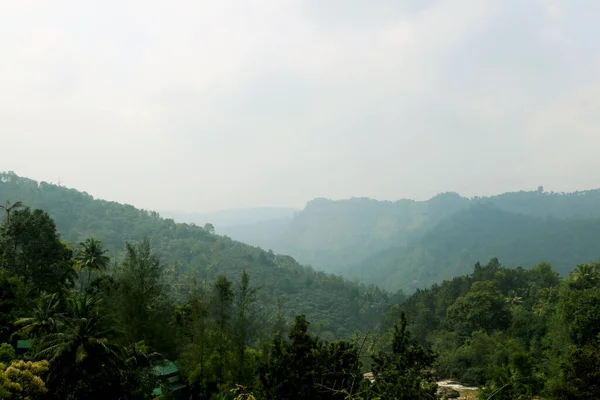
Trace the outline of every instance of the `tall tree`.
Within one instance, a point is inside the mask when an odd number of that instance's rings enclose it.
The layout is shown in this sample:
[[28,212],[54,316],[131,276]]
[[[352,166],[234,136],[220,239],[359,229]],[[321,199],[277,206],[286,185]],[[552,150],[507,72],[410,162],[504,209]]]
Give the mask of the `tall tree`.
[[146,238],[136,245],[126,243],[126,257],[115,272],[115,281],[118,288],[116,293],[111,299],[114,311],[129,341],[137,341],[142,340],[151,347],[168,356],[175,339],[170,325],[171,311],[171,303],[164,290],[164,270],[158,255],[151,247],[149,240]]
[[236,288],[234,302],[233,342],[235,355],[235,361],[236,383],[245,384],[245,373],[246,367],[245,358],[246,350],[254,336],[256,331],[255,326],[255,317],[253,307],[256,301],[257,288],[250,286],[250,278],[246,270],[243,270],[239,283]]
[[595,264],[579,264],[576,268],[571,274],[574,286],[575,286],[579,289],[586,289],[591,288],[597,286],[600,281],[600,269],[599,265]]
[[56,333],[62,322],[60,318],[64,317],[60,311],[60,299],[56,293],[44,294],[38,299],[34,308],[32,316],[18,319],[15,324],[19,329],[19,333],[23,335],[27,338],[38,338],[52,333]]
[[375,379],[373,391],[382,398],[399,400],[420,399],[434,399],[437,387],[434,377],[428,371],[431,367],[434,360],[434,354],[427,348],[422,346],[411,338],[405,314],[402,312],[399,323],[395,324],[392,342],[392,354],[381,353],[374,358],[373,372]]
[[[92,273],[100,273],[106,271],[109,265],[110,258],[104,254],[109,250],[104,249],[102,244],[100,241],[93,238],[89,238],[79,244],[80,246],[74,259],[76,269],[81,272],[83,269],[87,269],[88,275],[87,284],[90,285],[91,277]],[[81,290],[83,290],[83,280],[81,283]]]
[[84,294],[68,301],[68,314],[60,330],[43,337],[40,343],[36,358],[49,360],[52,367],[49,382],[57,384],[64,380],[69,380],[73,385],[77,379],[81,378],[87,374],[91,375],[106,372],[118,364],[120,350],[110,339],[113,330],[108,328],[104,322],[98,308],[98,302],[92,297]]
[[14,211],[9,221],[5,221],[0,228],[0,264],[13,275],[24,277],[27,283],[31,284],[38,293],[42,291],[55,291],[72,285],[75,274],[72,263],[72,250],[61,241],[54,222],[47,213],[41,210],[26,209]]
[[232,288],[232,284],[225,275],[220,275],[215,282],[211,302],[212,313],[216,328],[215,333],[215,341],[217,350],[216,375],[217,383],[222,384],[224,380],[226,361],[226,354],[231,334],[231,325],[232,303],[234,297],[234,293]]
[[10,203],[10,201],[6,200],[5,205],[0,205],[0,209],[4,210],[6,214],[6,222],[8,223],[10,219],[10,212],[14,209],[20,208],[24,207],[24,203],[22,201],[18,201],[13,204]]

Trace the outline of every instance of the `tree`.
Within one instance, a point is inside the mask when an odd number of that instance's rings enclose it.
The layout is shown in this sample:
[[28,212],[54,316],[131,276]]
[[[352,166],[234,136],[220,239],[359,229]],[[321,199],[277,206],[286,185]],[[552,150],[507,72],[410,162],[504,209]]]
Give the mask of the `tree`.
[[[88,274],[87,284],[90,285],[92,273],[100,273],[106,271],[109,265],[110,258],[104,254],[109,250],[104,249],[100,241],[92,238],[89,238],[80,243],[80,247],[74,260],[75,262],[75,267],[77,271],[81,271],[87,268]],[[81,288],[83,291],[83,282],[81,282]]]
[[210,223],[206,223],[204,226],[204,230],[210,234],[214,234],[215,233],[215,229],[214,225]]
[[5,221],[0,228],[0,262],[5,269],[15,276],[22,276],[28,284],[32,284],[36,292],[47,291],[57,291],[73,285],[74,271],[72,264],[72,250],[61,241],[54,222],[47,213],[41,210],[32,211],[28,208],[13,212],[9,221]]
[[411,338],[407,326],[406,314],[402,312],[400,320],[394,327],[392,342],[392,354],[382,352],[374,358],[373,372],[375,380],[372,389],[375,394],[385,398],[400,400],[419,399],[434,399],[437,387],[434,377],[429,371],[435,358],[433,352],[427,348],[420,345]]
[[232,288],[232,283],[223,274],[216,279],[213,289],[213,293],[211,301],[211,308],[216,327],[215,336],[215,341],[217,350],[216,371],[217,384],[222,384],[224,381],[224,370],[226,362],[226,355],[227,345],[230,339],[231,333],[230,327],[231,315],[231,311],[234,294]]
[[568,359],[564,362],[563,367],[565,375],[564,379],[566,392],[568,393],[568,398],[579,399],[596,399],[600,398],[600,347],[599,345],[600,337],[599,340],[585,345],[578,348],[572,348],[569,352]]
[[8,341],[15,330],[13,322],[22,314],[22,309],[28,307],[30,303],[30,287],[25,284],[23,277],[11,276],[7,271],[0,269],[0,341]]
[[12,345],[11,345],[7,343],[1,343],[0,346],[0,363],[9,363],[16,359],[16,355],[15,350]]
[[44,360],[36,362],[28,362],[20,360],[21,361],[15,361],[8,365],[0,363],[0,399],[15,400],[32,400],[41,399],[48,391],[43,380],[49,368],[49,363]]
[[317,400],[346,399],[353,394],[359,383],[362,379],[358,357],[358,352],[353,344],[344,341],[335,343],[330,343],[322,341],[308,333],[309,324],[303,315],[297,315],[288,335],[290,342],[284,342],[279,333],[276,333],[272,343],[266,347],[263,358],[258,370],[263,392],[266,398],[277,400],[288,400],[313,399]]
[[38,351],[34,357],[39,360],[48,360],[50,364],[50,371],[47,382],[52,393],[59,398],[116,398],[115,393],[121,393],[120,377],[123,370],[122,349],[111,339],[114,334],[113,330],[107,327],[103,317],[99,312],[98,301],[87,294],[83,294],[68,300],[68,312],[62,325],[58,331],[47,335],[41,338],[38,345]]
[[127,243],[125,259],[115,272],[115,281],[118,288],[111,301],[123,330],[130,342],[142,340],[151,347],[167,355],[171,350],[174,336],[170,328],[169,320],[171,313],[170,301],[164,291],[164,269],[161,264],[159,255],[152,250],[149,240],[146,238],[136,245]]
[[0,204],[0,209],[4,209],[6,216],[6,222],[8,223],[10,219],[10,212],[14,209],[20,208],[24,207],[24,203],[22,201],[18,201],[11,205],[9,200],[7,200],[4,206]]
[[36,303],[32,316],[18,319],[14,325],[19,328],[19,333],[23,335],[27,338],[38,338],[48,334],[55,333],[62,322],[60,317],[64,316],[60,312],[60,300],[57,294],[49,294],[43,293]]
[[447,319],[448,323],[455,330],[466,337],[476,330],[483,329],[489,333],[496,329],[506,329],[509,325],[511,316],[505,300],[501,293],[497,290],[493,282],[490,281],[474,282],[470,291],[464,296],[458,298],[447,310]]
[[235,357],[236,383],[240,384],[245,383],[245,371],[246,365],[245,360],[246,348],[249,346],[255,332],[253,311],[252,307],[256,300],[257,289],[250,286],[250,279],[246,270],[243,270],[239,283],[236,289],[234,301],[233,346],[234,344]]
[[598,265],[594,264],[579,264],[576,268],[571,274],[574,286],[579,289],[586,289],[596,287],[600,281],[600,269]]
[[113,330],[104,326],[102,318],[99,313],[97,300],[88,295],[84,294],[68,300],[68,314],[60,330],[43,337],[40,343],[40,349],[36,355],[36,359],[46,359],[50,361],[55,379],[57,374],[68,375],[76,371],[83,372],[96,372],[113,364],[118,357],[119,348],[110,342],[109,337]]

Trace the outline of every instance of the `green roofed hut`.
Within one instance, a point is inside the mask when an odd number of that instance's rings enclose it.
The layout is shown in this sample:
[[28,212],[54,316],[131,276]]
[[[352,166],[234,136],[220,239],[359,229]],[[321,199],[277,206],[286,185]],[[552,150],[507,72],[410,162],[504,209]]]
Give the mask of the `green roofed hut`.
[[30,340],[17,340],[16,347],[16,355],[21,355],[27,352],[32,346],[32,341]]
[[160,397],[166,395],[168,392],[169,398],[178,399],[185,399],[185,391],[186,385],[182,379],[178,367],[171,361],[165,360],[154,365],[154,373],[161,381],[161,385],[153,390],[152,394],[156,397]]

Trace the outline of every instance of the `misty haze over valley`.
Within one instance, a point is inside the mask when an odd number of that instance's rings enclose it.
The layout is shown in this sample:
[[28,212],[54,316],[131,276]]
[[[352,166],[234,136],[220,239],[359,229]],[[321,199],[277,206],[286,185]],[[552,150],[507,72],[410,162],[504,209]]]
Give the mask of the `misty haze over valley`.
[[411,400],[415,399],[544,400],[600,399],[600,1],[573,0],[291,0],[147,1],[0,0],[0,400]]

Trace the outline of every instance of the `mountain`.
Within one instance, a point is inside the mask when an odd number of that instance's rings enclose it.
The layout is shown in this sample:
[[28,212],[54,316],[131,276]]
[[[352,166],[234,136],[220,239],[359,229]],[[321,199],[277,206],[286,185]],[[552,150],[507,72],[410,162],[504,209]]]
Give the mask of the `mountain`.
[[176,275],[183,288],[191,279],[214,280],[218,274],[224,274],[233,281],[237,281],[243,269],[247,269],[254,284],[261,287],[262,307],[274,314],[279,299],[288,318],[300,313],[305,314],[311,321],[322,323],[324,336],[343,337],[348,336],[356,329],[369,327],[377,323],[388,304],[395,299],[375,287],[369,287],[348,281],[338,276],[323,273],[302,265],[289,256],[275,254],[213,233],[194,225],[178,223],[171,219],[162,219],[158,213],[139,209],[132,206],[93,198],[89,194],[43,182],[38,182],[9,172],[0,174],[0,198],[13,202],[22,201],[27,207],[43,209],[53,218],[63,240],[72,245],[91,237],[101,240],[110,251],[110,256],[118,260],[122,255],[125,243],[138,241],[145,237],[149,238],[154,249],[159,253],[170,274]]
[[486,203],[473,205],[440,222],[432,229],[405,245],[387,249],[368,257],[352,266],[346,271],[346,275],[358,278],[367,283],[376,283],[388,288],[403,289],[409,291],[469,272],[475,263],[497,257],[506,265],[530,267],[544,261],[549,262],[559,273],[566,275],[576,264],[592,262],[600,259],[600,247],[597,242],[600,235],[600,218],[572,218],[562,219],[554,216],[542,218],[535,216],[508,212],[495,204]]
[[166,218],[171,218],[178,222],[187,223],[194,223],[201,226],[210,223],[215,226],[218,232],[226,228],[259,224],[267,221],[282,220],[289,221],[298,210],[292,208],[276,207],[256,207],[258,208],[238,209],[229,209],[212,212],[202,213],[183,212],[173,211],[161,211],[160,214]]
[[261,247],[265,249],[278,248],[278,240],[289,225],[294,215],[298,210],[290,208],[274,207],[260,207],[262,208],[232,209],[206,213],[165,212],[161,212],[162,216],[173,219],[178,222],[187,223],[193,223],[200,226],[207,224],[213,225],[216,233],[228,236],[239,241]]
[[361,198],[342,200],[315,199],[307,203],[306,207],[288,219],[229,227],[228,236],[293,256],[302,263],[312,265],[317,268],[391,289],[409,290],[469,272],[475,262],[497,257],[505,264],[531,266],[543,260],[550,261],[559,272],[564,273],[575,264],[598,259],[600,251],[594,242],[600,217],[600,189],[569,193],[547,192],[541,187],[534,191],[511,192],[489,197],[465,198],[456,193],[443,193],[426,201],[402,200],[392,202]]

